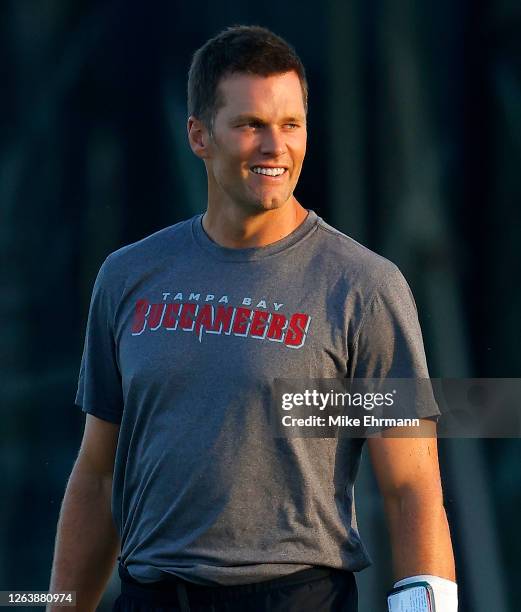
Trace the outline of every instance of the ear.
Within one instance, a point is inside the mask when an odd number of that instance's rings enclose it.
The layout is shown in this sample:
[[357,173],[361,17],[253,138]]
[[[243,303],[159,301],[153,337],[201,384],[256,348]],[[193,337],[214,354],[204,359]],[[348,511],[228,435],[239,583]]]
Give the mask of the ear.
[[209,145],[211,139],[208,130],[202,121],[191,115],[188,119],[187,125],[188,139],[192,150],[196,156],[202,159],[207,159],[210,155]]

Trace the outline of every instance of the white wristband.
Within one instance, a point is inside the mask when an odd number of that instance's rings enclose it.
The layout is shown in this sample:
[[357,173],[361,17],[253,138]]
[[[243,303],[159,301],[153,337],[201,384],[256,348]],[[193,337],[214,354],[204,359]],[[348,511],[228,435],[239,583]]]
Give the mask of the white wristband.
[[408,577],[395,583],[394,587],[404,586],[411,583],[422,581],[427,582],[431,585],[434,595],[436,612],[457,612],[458,606],[457,583],[437,576],[429,575],[415,575],[417,576]]

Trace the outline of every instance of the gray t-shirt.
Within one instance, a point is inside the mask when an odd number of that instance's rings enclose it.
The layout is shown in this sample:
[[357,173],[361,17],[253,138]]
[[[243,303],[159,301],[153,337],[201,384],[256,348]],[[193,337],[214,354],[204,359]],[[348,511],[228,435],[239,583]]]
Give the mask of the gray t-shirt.
[[[282,576],[316,565],[359,571],[370,563],[357,531],[353,491],[363,443],[362,438],[277,438],[269,424],[270,392],[274,378],[335,377],[428,377],[415,304],[408,285],[396,266],[325,223],[311,210],[302,224],[288,236],[263,248],[230,249],[217,245],[204,233],[201,214],[167,228],[111,254],[102,265],[93,289],[76,402],[85,412],[121,425],[114,470],[112,511],[121,539],[121,561],[136,580],[149,583],[171,573],[200,584],[244,584]],[[437,414],[433,406],[418,408],[418,417]]]

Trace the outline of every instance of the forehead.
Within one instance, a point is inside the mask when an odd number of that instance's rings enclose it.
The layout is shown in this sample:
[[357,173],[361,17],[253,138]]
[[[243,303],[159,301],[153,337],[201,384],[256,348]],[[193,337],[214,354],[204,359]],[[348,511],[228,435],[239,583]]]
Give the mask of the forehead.
[[217,113],[227,118],[243,114],[254,114],[265,117],[282,115],[287,116],[301,116],[305,119],[305,112],[301,85],[300,80],[296,72],[292,71],[287,73],[272,75],[267,77],[240,73],[235,73],[224,78],[220,82],[218,88],[223,103]]

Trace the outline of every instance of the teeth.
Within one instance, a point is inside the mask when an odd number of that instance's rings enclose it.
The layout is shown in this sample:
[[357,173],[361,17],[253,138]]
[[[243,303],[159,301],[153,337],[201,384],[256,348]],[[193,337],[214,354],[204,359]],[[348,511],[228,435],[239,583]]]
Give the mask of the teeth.
[[285,168],[269,168],[255,167],[251,170],[256,173],[261,174],[272,176],[278,176],[284,173],[285,172]]

